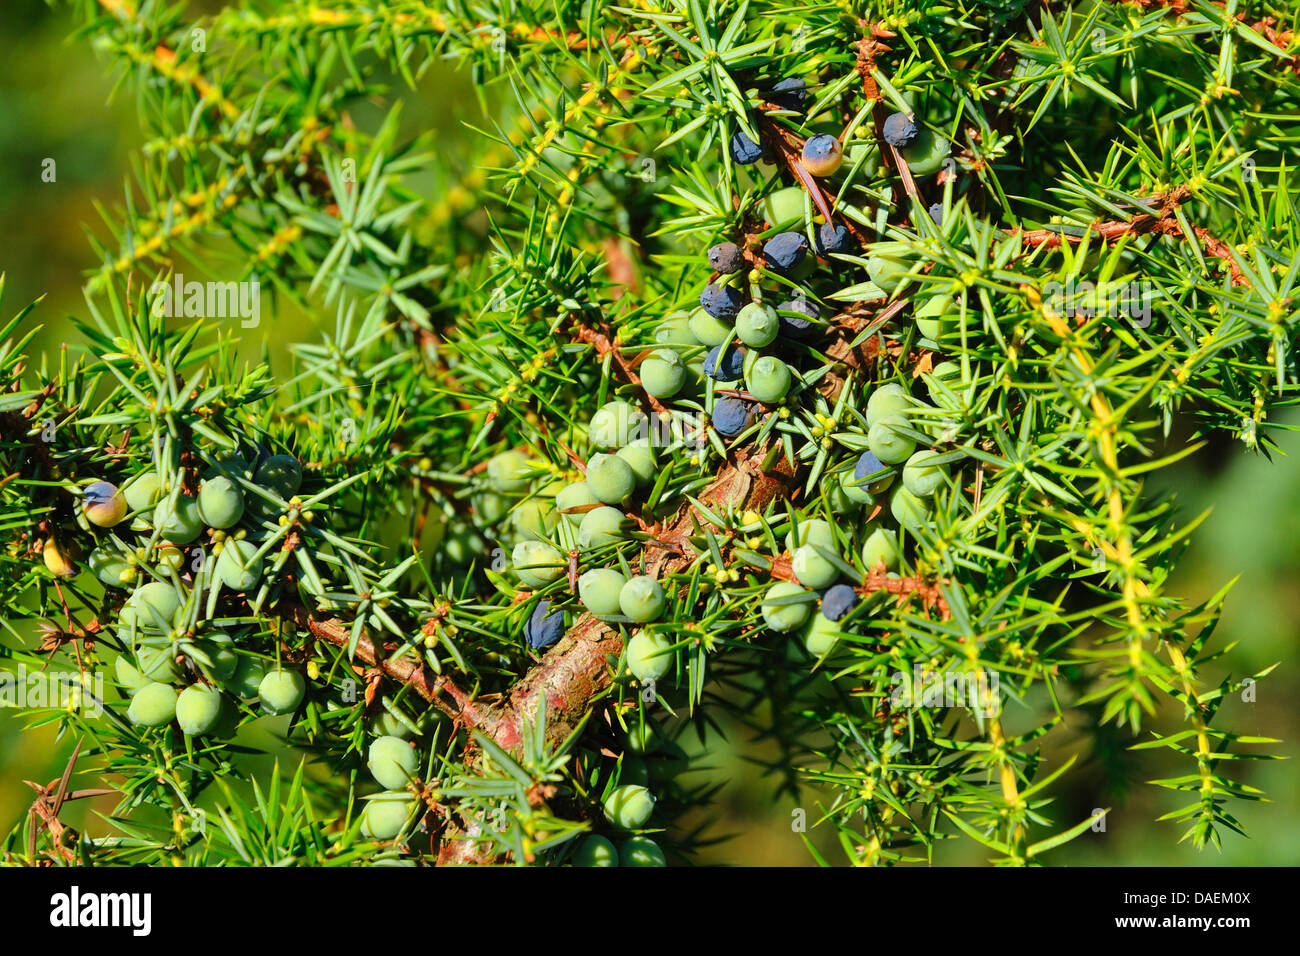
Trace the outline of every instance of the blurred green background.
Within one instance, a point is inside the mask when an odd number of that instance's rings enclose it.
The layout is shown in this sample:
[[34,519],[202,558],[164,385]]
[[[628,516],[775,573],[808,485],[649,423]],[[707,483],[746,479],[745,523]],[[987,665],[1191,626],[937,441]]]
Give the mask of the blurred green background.
[[[1049,770],[1078,750],[1080,763],[1056,793],[1051,814],[1062,829],[1085,818],[1097,807],[1111,807],[1105,833],[1088,833],[1051,856],[1056,865],[1290,865],[1300,861],[1300,774],[1295,759],[1300,732],[1300,677],[1294,665],[1300,629],[1300,471],[1289,457],[1270,461],[1244,452],[1242,444],[1216,443],[1159,481],[1177,492],[1186,519],[1213,504],[1213,515],[1194,536],[1171,588],[1191,601],[1203,600],[1238,575],[1215,642],[1237,644],[1209,678],[1254,673],[1279,660],[1282,665],[1258,686],[1255,703],[1227,700],[1215,725],[1243,734],[1278,737],[1284,742],[1270,751],[1288,760],[1236,762],[1229,768],[1238,779],[1266,791],[1271,801],[1233,807],[1249,838],[1226,833],[1222,853],[1179,845],[1176,825],[1154,820],[1189,800],[1145,784],[1148,779],[1194,772],[1194,763],[1148,750],[1140,762],[1123,749],[1132,741],[1120,732],[1106,737],[1103,753],[1079,746],[1070,728],[1055,731],[1045,741]],[[93,204],[120,204],[131,151],[143,139],[128,92],[110,101],[111,84],[86,41],[67,39],[73,26],[65,6],[52,10],[39,0],[8,0],[0,9],[0,270],[6,273],[5,316],[44,294],[34,319],[46,327],[29,354],[49,353],[75,337],[65,318],[86,313],[80,290],[86,269],[94,264],[85,229],[107,235]],[[800,804],[776,790],[754,759],[766,755],[740,731],[704,744],[710,779],[727,781],[712,805],[683,822],[683,829],[702,827],[716,841],[701,855],[701,862],[809,866],[811,859],[791,825],[791,811],[801,804],[812,821],[820,814],[810,793]],[[34,796],[23,779],[47,783],[61,772],[74,741],[57,741],[49,727],[27,730],[15,711],[0,709],[0,831],[18,823]],[[460,123],[478,114],[464,77],[439,78],[440,95],[413,98],[405,118],[438,131],[441,150],[467,135]],[[988,853],[964,839],[935,849],[937,864],[980,864]],[[311,318],[277,317],[275,358],[283,360],[283,343],[312,336]],[[832,862],[841,858],[829,827],[810,834]],[[103,833],[82,805],[63,814],[69,824]],[[57,182],[43,183],[40,170],[46,157],[57,162]],[[1279,439],[1285,451],[1300,449],[1300,442],[1289,431]],[[1179,722],[1168,713],[1154,727],[1168,730]],[[108,813],[111,801],[96,806]]]

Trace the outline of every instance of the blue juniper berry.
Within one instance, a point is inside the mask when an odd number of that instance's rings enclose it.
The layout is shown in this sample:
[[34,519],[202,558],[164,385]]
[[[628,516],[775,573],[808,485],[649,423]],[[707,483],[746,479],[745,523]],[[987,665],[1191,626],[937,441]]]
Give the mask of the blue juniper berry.
[[533,650],[540,650],[558,641],[565,631],[563,610],[549,613],[550,602],[543,600],[538,603],[524,626],[524,635],[527,642]]

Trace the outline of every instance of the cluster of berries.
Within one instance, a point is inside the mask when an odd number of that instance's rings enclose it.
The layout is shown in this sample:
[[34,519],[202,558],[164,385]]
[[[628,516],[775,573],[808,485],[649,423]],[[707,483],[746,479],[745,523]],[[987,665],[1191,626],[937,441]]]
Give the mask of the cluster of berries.
[[[296,498],[303,479],[301,464],[292,456],[261,451],[252,461],[233,451],[214,455],[195,495],[186,494],[179,474],[160,476],[157,470],[141,471],[120,488],[105,479],[91,482],[81,492],[77,516],[83,529],[96,535],[85,566],[107,589],[130,589],[118,615],[116,635],[123,649],[113,662],[117,682],[130,699],[126,717],[138,727],[162,727],[175,722],[186,736],[233,731],[238,709],[224,705],[223,690],[233,699],[258,700],[269,714],[292,713],[304,699],[305,683],[302,675],[236,651],[237,635],[218,625],[213,611],[220,590],[249,594],[265,585],[264,554],[277,537],[269,520],[278,515],[281,523],[313,519]],[[74,557],[48,539],[45,549],[46,566],[66,579],[80,572]],[[207,530],[212,560],[204,550],[191,547]]]

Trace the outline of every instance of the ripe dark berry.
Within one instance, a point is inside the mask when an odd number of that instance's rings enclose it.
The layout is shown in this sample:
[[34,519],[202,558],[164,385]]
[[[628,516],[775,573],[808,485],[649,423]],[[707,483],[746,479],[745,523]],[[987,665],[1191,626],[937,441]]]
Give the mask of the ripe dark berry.
[[725,437],[734,438],[743,432],[752,422],[754,409],[750,402],[730,397],[725,397],[716,401],[712,415],[712,423],[716,430]]
[[718,381],[734,381],[739,379],[742,374],[745,356],[745,350],[737,347],[728,347],[726,353],[720,355],[721,346],[714,346],[706,356],[703,367],[706,375]]
[[846,584],[836,584],[825,592],[822,597],[821,606],[822,613],[829,621],[838,621],[849,613],[856,605],[858,601],[857,594],[851,586]]
[[718,319],[734,320],[739,311],[744,303],[743,297],[738,290],[728,286],[724,286],[710,283],[701,293],[699,299],[702,308],[711,316]]
[[843,152],[841,144],[835,136],[823,133],[812,136],[805,142],[801,156],[802,165],[811,174],[818,177],[826,177],[832,175],[841,167],[843,160]]
[[764,259],[771,268],[781,272],[788,272],[794,269],[803,259],[808,249],[807,239],[800,233],[783,231],[766,242],[762,251]]
[[940,201],[931,205],[928,210],[930,217],[936,226],[941,226],[943,219],[943,205]]
[[888,471],[888,467],[874,454],[869,450],[863,452],[856,463],[853,474],[853,484],[870,492],[877,492],[887,487],[893,480],[893,473],[881,474]]
[[795,77],[789,77],[778,82],[773,86],[769,97],[770,101],[786,110],[797,111],[802,110],[806,99],[806,85],[803,79]]
[[724,242],[711,247],[707,253],[710,266],[716,271],[723,274],[731,274],[742,270],[745,265],[745,259],[742,251],[736,243],[730,242]]
[[556,642],[563,636],[565,630],[563,610],[549,613],[550,601],[540,601],[524,625],[524,635],[527,642],[533,650],[539,650]]
[[733,134],[729,145],[732,158],[737,164],[748,165],[756,162],[763,156],[763,148],[760,144],[755,142],[742,130],[738,130]]
[[815,235],[817,254],[823,257],[833,253],[848,253],[852,248],[852,239],[846,227],[842,224],[830,223],[823,223],[818,229]]
[[897,148],[903,148],[911,144],[917,137],[919,130],[915,120],[907,114],[900,112],[895,112],[886,119],[883,125],[883,136],[887,143]]
[[820,316],[820,308],[813,302],[802,296],[779,304],[777,308],[781,334],[794,339],[807,338],[815,329],[815,322]]

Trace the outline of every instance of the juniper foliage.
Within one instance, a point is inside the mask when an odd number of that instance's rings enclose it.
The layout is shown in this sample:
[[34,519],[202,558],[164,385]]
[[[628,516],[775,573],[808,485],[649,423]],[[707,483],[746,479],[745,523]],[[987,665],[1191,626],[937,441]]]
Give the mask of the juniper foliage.
[[[658,799],[646,830],[680,863],[703,839],[673,821],[709,800],[719,783],[684,753],[723,717],[778,746],[772,777],[860,865],[926,860],[940,839],[974,839],[998,862],[1031,865],[1096,821],[1060,818],[1050,793],[1074,761],[1044,763],[1043,741],[1064,738],[1074,750],[1119,724],[1139,751],[1165,747],[1185,759],[1186,773],[1153,784],[1179,793],[1170,838],[1218,845],[1237,803],[1263,796],[1224,769],[1272,742],[1221,726],[1216,711],[1250,674],[1211,679],[1214,626],[1228,589],[1193,607],[1165,584],[1198,521],[1148,488],[1148,477],[1228,433],[1250,454],[1270,454],[1278,410],[1295,402],[1300,220],[1290,192],[1300,89],[1294,3],[680,0],[466,3],[250,0],[208,16],[149,0],[77,0],[80,36],[137,106],[145,137],[129,184],[95,231],[79,345],[27,357],[40,309],[24,308],[0,332],[0,597],[14,661],[110,674],[104,707],[33,707],[27,718],[82,741],[76,772],[103,780],[121,799],[96,836],[61,825],[56,791],[4,841],[8,862],[354,865],[378,862],[564,864],[589,832],[612,833],[602,806],[617,785],[647,785]],[[705,380],[698,294],[713,279],[706,250],[730,240],[747,254],[732,287],[814,325],[767,348],[794,373],[784,399],[752,405],[745,431],[731,439],[708,424],[716,402],[748,396],[746,383]],[[557,515],[555,496],[586,467],[593,413],[617,397],[665,426],[650,478],[625,505],[622,537],[584,550],[573,534],[585,507]],[[232,470],[248,509],[239,526],[170,545],[151,501],[111,528],[87,522],[80,494],[95,479],[125,488],[151,474],[174,511],[223,468]],[[940,480],[931,499],[844,488],[870,439],[868,401],[890,382],[910,396],[893,439],[935,451]],[[223,725],[201,736],[131,720],[117,660],[145,669],[144,651],[176,669],[163,682],[220,687]],[[793,554],[813,518],[830,525],[811,553],[859,595],[822,641],[768,627],[776,612],[820,614],[812,589],[763,607],[772,583],[798,581]],[[473,76],[483,117],[461,164],[401,109],[445,60]],[[155,287],[175,277],[262,285],[262,324],[163,314]],[[656,622],[584,612],[576,577],[597,566],[658,578],[669,600]],[[378,733],[412,740],[419,758],[392,834],[373,818],[367,747]],[[302,704],[268,724],[288,747],[267,746],[255,678],[278,667],[306,677]],[[272,370],[262,344],[295,306],[322,320],[320,338],[294,343],[292,369]],[[688,387],[666,399],[647,395],[637,371],[652,348],[676,348],[687,365]],[[670,648],[665,677],[629,677],[624,644],[640,629]],[[761,252],[787,215],[808,241],[807,266],[774,269]],[[845,161],[826,179],[807,175],[799,151],[816,132],[838,137]],[[132,593],[149,580],[170,584],[183,606],[151,630]],[[1082,308],[1054,292],[1088,280],[1104,294],[1141,288],[1149,300]],[[566,615],[563,638],[534,651],[528,622],[542,600]],[[301,488],[261,481],[252,469],[276,453],[303,463]],[[255,584],[232,588],[220,567],[239,539],[252,545]],[[921,145],[895,149],[880,136],[891,112],[915,114]],[[979,698],[929,705],[926,673],[979,687]],[[879,529],[898,533],[899,564],[862,555]],[[848,231],[848,251],[815,255],[827,216]],[[558,556],[533,584],[519,578],[520,553]],[[764,149],[761,163],[740,164],[729,145],[739,133]],[[523,467],[486,465],[509,448],[525,452]]]

